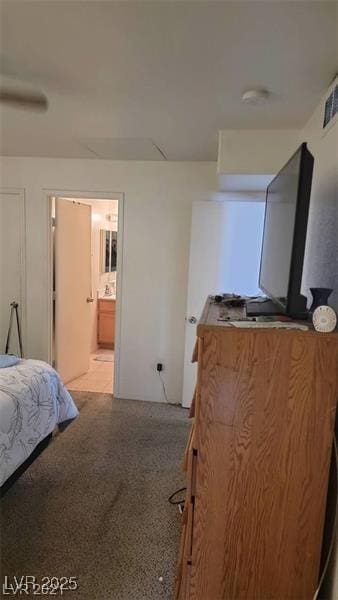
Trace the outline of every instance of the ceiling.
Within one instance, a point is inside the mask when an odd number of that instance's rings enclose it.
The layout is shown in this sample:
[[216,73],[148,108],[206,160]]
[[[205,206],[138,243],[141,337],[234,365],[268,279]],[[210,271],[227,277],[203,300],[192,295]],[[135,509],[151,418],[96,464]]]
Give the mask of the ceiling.
[[[1,109],[1,153],[6,155],[154,160],[215,160],[217,156],[217,134],[220,129],[253,128],[290,128],[303,126],[338,69],[338,2],[306,1],[172,1],[47,0],[2,0],[1,5],[1,73],[30,82],[45,92],[49,100],[49,109],[45,114],[10,108]],[[270,101],[264,106],[245,106],[241,101],[242,92],[249,87],[264,87],[271,91]]]

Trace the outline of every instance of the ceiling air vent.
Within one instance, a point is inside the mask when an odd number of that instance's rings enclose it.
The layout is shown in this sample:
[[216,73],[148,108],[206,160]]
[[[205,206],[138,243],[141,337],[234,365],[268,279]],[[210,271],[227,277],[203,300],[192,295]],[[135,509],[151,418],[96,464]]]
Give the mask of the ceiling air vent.
[[338,112],[338,83],[332,90],[330,94],[325,103],[324,117],[323,128],[324,129],[330,124],[335,117]]

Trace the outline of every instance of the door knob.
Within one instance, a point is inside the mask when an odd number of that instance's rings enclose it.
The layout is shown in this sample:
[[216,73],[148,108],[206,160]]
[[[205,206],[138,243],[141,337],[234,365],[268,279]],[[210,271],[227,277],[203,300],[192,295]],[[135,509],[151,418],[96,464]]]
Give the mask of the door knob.
[[197,322],[197,318],[193,316],[192,316],[188,318],[189,323],[194,324],[198,323]]
[[94,302],[94,298],[92,297],[87,297],[86,301],[87,303],[91,303]]

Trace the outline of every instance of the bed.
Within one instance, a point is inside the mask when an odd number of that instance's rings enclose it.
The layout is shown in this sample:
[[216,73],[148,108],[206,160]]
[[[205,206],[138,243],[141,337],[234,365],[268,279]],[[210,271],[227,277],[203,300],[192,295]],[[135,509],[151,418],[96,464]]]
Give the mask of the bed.
[[67,423],[78,415],[78,411],[69,393],[64,386],[57,372],[49,364],[35,360],[20,360],[17,365],[0,369],[0,487],[2,493],[9,480],[19,472],[30,458],[34,458],[49,440],[54,429],[58,425]]

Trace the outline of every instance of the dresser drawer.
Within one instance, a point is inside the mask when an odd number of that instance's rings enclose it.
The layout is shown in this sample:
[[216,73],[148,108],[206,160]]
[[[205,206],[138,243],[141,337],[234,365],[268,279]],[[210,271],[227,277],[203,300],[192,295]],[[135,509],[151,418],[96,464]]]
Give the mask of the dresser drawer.
[[98,299],[98,325],[97,329],[98,339],[98,345],[103,347],[112,348],[114,347],[115,333],[115,307],[116,303],[115,300]]

